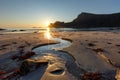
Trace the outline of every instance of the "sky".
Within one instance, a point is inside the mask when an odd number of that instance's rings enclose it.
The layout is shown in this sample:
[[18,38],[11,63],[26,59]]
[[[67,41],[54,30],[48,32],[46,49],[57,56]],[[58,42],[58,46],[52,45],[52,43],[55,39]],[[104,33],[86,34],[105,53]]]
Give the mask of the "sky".
[[0,27],[45,27],[50,23],[52,23],[56,21],[60,21],[69,22],[76,18],[81,12],[86,12],[100,14],[105,14],[116,13],[120,12],[120,0],[0,0]]

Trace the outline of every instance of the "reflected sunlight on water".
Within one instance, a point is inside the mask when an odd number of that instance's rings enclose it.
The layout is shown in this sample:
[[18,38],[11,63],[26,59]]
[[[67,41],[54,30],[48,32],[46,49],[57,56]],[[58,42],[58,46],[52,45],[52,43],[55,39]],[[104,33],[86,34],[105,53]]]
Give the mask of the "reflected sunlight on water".
[[50,29],[48,27],[45,33],[45,38],[50,39],[51,39]]

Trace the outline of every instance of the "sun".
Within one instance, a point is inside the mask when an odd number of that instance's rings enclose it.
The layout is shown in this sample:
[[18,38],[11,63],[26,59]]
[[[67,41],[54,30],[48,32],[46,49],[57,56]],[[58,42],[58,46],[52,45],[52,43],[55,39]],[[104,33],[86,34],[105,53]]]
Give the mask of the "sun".
[[45,27],[48,27],[50,25],[50,21],[46,21],[45,23]]

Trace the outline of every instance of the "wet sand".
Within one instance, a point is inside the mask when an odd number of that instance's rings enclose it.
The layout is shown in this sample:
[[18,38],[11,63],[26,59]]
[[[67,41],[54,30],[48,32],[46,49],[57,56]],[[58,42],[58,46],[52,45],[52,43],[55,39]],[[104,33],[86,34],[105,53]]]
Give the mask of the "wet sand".
[[[72,40],[72,45],[67,48],[65,48],[61,51],[65,51],[67,52],[75,58],[76,65],[79,67],[79,69],[84,70],[86,72],[96,72],[103,73],[108,77],[114,80],[113,77],[116,73],[116,69],[117,71],[119,67],[120,69],[120,36],[120,32],[109,32],[93,31],[85,32],[87,31],[83,31],[79,32],[63,32],[51,33],[53,37],[64,38]],[[45,38],[43,33],[28,33],[24,34],[8,34],[0,35],[0,57],[2,57],[9,54],[10,55],[18,52],[19,47],[24,47],[24,50],[27,51],[31,51],[32,48],[38,45],[43,44],[50,43],[54,43],[54,41],[49,41]],[[50,75],[45,71],[42,78],[40,79],[44,80],[46,77],[44,76],[48,76],[46,80],[67,80],[75,80],[80,78],[82,74],[78,71],[78,69],[73,68],[75,65],[71,65],[68,72],[61,76],[62,75],[53,76],[55,75]]]
[[49,41],[44,37],[44,33],[24,33],[18,34],[20,33],[16,34],[6,34],[0,35],[0,55],[8,53],[13,51],[17,51],[21,46],[24,47],[25,50],[27,51],[31,51],[32,48],[41,44],[55,43],[53,42],[57,43],[54,41],[49,40]]
[[95,31],[91,31],[87,32],[83,31],[81,32],[70,32],[72,33],[67,32],[57,33],[59,34],[54,36],[61,37],[61,35],[64,39],[65,38],[69,39],[73,41],[73,44],[69,47],[62,50],[69,52],[68,53],[72,54],[72,55],[76,60],[77,67],[78,66],[82,69],[88,72],[99,72],[105,74],[104,76],[108,76],[109,74],[109,78],[112,80],[114,80],[113,77],[115,76],[110,74],[112,73],[116,75],[116,69],[119,69],[120,67],[120,52],[119,54],[120,50],[120,39],[119,35],[120,37],[120,32],[109,32]]

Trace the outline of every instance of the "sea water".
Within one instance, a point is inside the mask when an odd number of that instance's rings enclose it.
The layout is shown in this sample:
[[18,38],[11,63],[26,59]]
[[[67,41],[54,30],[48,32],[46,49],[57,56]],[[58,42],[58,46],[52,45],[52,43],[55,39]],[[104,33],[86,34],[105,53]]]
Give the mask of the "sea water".
[[[82,28],[78,29],[74,28],[51,28],[50,31],[57,32],[68,32],[75,31],[73,32],[80,31],[116,31],[120,32],[120,27],[108,27],[110,28],[106,27],[102,27],[100,28]],[[12,33],[10,34],[15,33],[33,33],[46,32],[47,30],[47,28],[4,28],[7,30],[2,30],[1,29],[0,34],[9,34]]]

